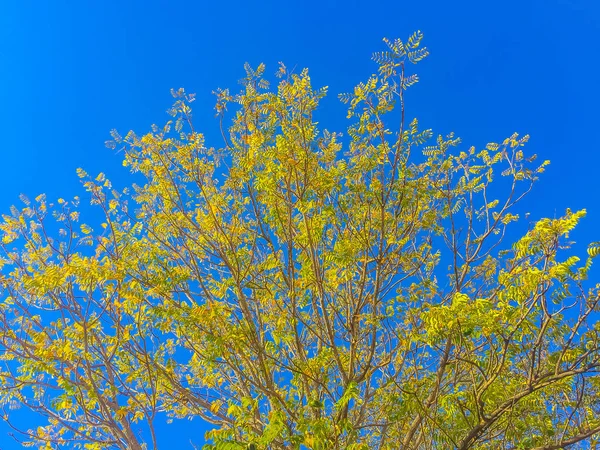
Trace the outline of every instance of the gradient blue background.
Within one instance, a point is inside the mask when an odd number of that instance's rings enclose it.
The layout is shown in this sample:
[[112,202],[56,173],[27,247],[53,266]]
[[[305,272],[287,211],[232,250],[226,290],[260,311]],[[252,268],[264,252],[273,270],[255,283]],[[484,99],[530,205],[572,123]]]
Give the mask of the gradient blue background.
[[[533,136],[527,150],[553,162],[525,206],[535,218],[562,214],[565,208],[588,208],[588,216],[573,237],[582,242],[600,239],[600,208],[596,178],[600,161],[598,135],[600,28],[600,0],[410,1],[277,1],[255,2],[223,1],[87,1],[3,0],[0,6],[0,212],[6,212],[22,192],[32,197],[44,191],[52,199],[82,194],[74,169],[83,167],[92,174],[103,171],[119,186],[128,184],[127,173],[121,166],[121,157],[103,146],[110,130],[146,132],[152,123],[163,124],[168,118],[165,112],[172,100],[168,89],[183,87],[198,94],[195,106],[195,128],[206,131],[209,145],[221,145],[214,118],[212,90],[218,87],[234,87],[243,74],[242,64],[265,62],[272,74],[281,60],[289,67],[309,67],[315,85],[329,85],[331,94],[347,91],[376,69],[370,58],[371,52],[382,49],[381,37],[403,38],[420,28],[432,55],[417,68],[422,82],[408,93],[409,116],[418,116],[422,125],[444,134],[454,130],[469,145],[483,146],[490,141],[500,141],[515,131]],[[199,420],[159,426],[161,449],[191,448],[190,440],[200,445],[205,428]],[[342,108],[332,94],[323,106],[321,118],[327,128],[342,131],[345,121]],[[0,423],[0,450],[21,448],[6,435],[7,427]],[[20,413],[20,424],[32,419]]]

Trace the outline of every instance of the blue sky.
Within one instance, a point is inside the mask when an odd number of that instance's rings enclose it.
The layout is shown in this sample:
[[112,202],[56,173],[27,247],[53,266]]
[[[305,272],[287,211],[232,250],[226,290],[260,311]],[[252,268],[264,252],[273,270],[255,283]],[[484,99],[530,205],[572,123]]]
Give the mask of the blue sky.
[[[110,130],[146,132],[152,123],[163,124],[168,118],[165,112],[172,102],[169,89],[183,87],[189,92],[196,92],[195,125],[206,132],[209,145],[219,146],[211,91],[218,87],[234,87],[243,74],[243,62],[265,62],[272,73],[280,60],[290,67],[309,67],[315,85],[329,85],[331,94],[347,91],[376,70],[369,55],[382,47],[381,37],[405,37],[420,28],[432,55],[417,68],[422,82],[408,93],[408,113],[436,133],[457,132],[467,146],[502,140],[514,132],[532,135],[527,150],[553,162],[525,205],[534,218],[563,214],[565,208],[588,208],[588,215],[574,237],[582,243],[600,239],[600,209],[596,177],[600,160],[600,148],[595,133],[598,128],[600,96],[598,80],[600,45],[600,2],[592,0],[415,1],[334,1],[326,0],[242,2],[234,1],[126,1],[4,0],[0,7],[0,138],[2,157],[0,168],[0,212],[6,212],[22,192],[32,197],[44,191],[51,199],[82,194],[74,169],[82,167],[92,174],[103,171],[119,186],[128,184],[127,172],[121,166],[121,158],[103,146]],[[197,421],[161,428],[162,440],[172,448],[186,448],[191,436],[199,444],[204,428]],[[321,121],[330,130],[342,131],[345,121],[342,109],[333,95],[324,103]],[[5,435],[5,428],[0,426],[0,450],[19,448]]]

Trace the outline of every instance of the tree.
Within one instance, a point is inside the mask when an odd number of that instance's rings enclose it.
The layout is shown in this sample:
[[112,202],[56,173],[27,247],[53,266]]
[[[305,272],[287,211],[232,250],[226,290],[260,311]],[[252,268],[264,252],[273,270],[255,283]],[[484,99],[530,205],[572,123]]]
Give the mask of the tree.
[[[591,244],[583,261],[574,255],[568,236],[586,211],[568,211],[560,218],[538,220],[518,235],[518,204],[531,189],[547,162],[538,165],[522,151],[528,137],[513,136],[483,149],[466,148],[452,135],[431,141],[432,132],[405,118],[404,92],[419,79],[407,69],[428,55],[417,32],[406,40],[384,40],[389,50],[373,55],[379,72],[341,97],[353,122],[344,135],[319,129],[313,117],[328,89],[313,89],[307,70],[293,74],[281,63],[277,91],[269,90],[262,64],[255,70],[248,65],[240,94],[218,90],[216,109],[223,133],[223,149],[210,148],[192,123],[190,94],[174,91],[173,120],[140,138],[131,132],[123,139],[115,132],[109,146],[123,149],[124,163],[142,183],[118,192],[103,174],[94,178],[78,169],[86,194],[104,218],[97,231],[79,221],[79,199],[49,203],[43,195],[4,216],[2,225],[1,396],[5,420],[11,422],[11,408],[25,407],[48,419],[46,425],[27,431],[26,440],[39,448],[135,449],[156,448],[155,422],[162,413],[174,418],[200,417],[214,425],[207,435],[206,449],[559,449],[576,443],[594,445],[600,432],[598,288],[586,279],[600,244]],[[224,127],[229,108],[235,109],[230,128]]]

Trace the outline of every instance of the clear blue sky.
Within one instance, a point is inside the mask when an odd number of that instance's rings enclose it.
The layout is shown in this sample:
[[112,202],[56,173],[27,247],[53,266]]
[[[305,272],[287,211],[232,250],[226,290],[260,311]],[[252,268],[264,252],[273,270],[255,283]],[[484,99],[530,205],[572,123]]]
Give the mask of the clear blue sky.
[[[533,219],[563,213],[565,208],[588,208],[588,216],[575,236],[578,241],[600,240],[600,207],[597,176],[600,156],[597,134],[599,117],[600,0],[473,0],[295,1],[127,1],[3,0],[0,7],[0,127],[2,158],[0,169],[0,212],[6,212],[22,192],[32,197],[44,191],[52,198],[82,194],[74,169],[81,166],[91,173],[104,171],[120,186],[127,184],[127,173],[120,165],[120,157],[104,147],[110,130],[146,132],[152,123],[161,124],[168,119],[165,111],[172,101],[168,89],[182,87],[199,95],[195,107],[195,127],[207,130],[209,145],[221,145],[214,127],[212,90],[218,87],[236,87],[245,60],[254,65],[264,61],[273,73],[279,60],[289,67],[310,67],[315,85],[329,85],[331,94],[347,91],[376,69],[370,61],[371,52],[382,49],[381,37],[403,38],[420,28],[432,55],[418,67],[422,82],[408,94],[409,114],[419,117],[421,124],[443,134],[454,131],[469,145],[481,146],[505,138],[515,131],[533,136],[527,149],[553,162],[527,203]],[[161,427],[163,448],[189,448],[189,439],[202,443],[203,426],[196,421]],[[321,121],[327,128],[342,131],[343,115],[330,119],[322,114]],[[19,449],[5,434],[5,428],[0,425],[0,450]],[[324,106],[324,113],[342,113],[333,95]]]

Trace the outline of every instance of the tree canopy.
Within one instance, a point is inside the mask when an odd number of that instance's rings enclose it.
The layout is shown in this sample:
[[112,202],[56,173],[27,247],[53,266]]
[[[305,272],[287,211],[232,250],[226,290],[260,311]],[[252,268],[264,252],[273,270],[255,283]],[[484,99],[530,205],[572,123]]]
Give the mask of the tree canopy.
[[[313,118],[328,88],[313,88],[307,69],[295,74],[280,63],[276,89],[271,89],[262,64],[255,69],[247,65],[240,93],[217,90],[216,112],[221,125],[222,145],[210,146],[191,120],[192,95],[178,89],[169,122],[144,135],[114,133],[108,146],[119,149],[135,183],[117,191],[104,174],[91,176],[78,168],[85,193],[75,199],[51,201],[42,195],[3,216],[1,225],[0,401],[9,424],[13,409],[23,407],[45,422],[24,432],[23,442],[41,449],[158,449],[155,423],[163,414],[175,420],[197,416],[210,423],[205,449],[559,449],[573,444],[594,446],[600,432],[599,286],[587,278],[600,244],[591,243],[585,256],[577,257],[568,236],[586,212],[567,210],[562,216],[524,224],[521,205],[547,164],[523,152],[529,136],[514,135],[481,148],[464,146],[454,135],[436,137],[405,114],[405,91],[419,80],[410,68],[428,55],[419,31],[405,40],[384,40],[387,50],[373,54],[378,72],[339,98],[347,105],[350,124],[343,134],[327,130]],[[84,222],[88,201],[103,218],[97,224]]]

